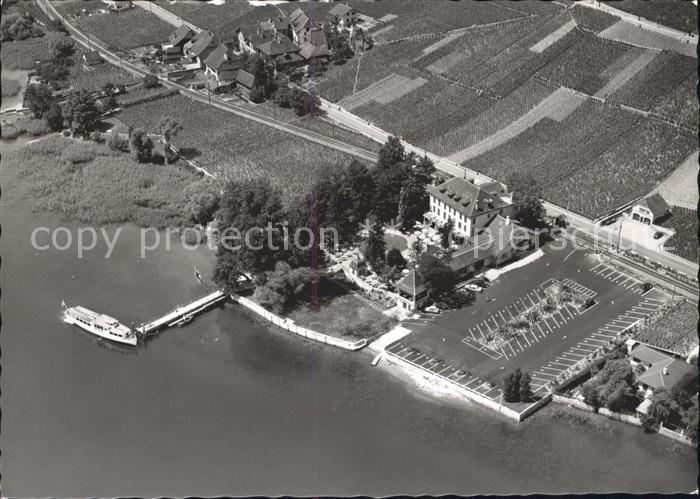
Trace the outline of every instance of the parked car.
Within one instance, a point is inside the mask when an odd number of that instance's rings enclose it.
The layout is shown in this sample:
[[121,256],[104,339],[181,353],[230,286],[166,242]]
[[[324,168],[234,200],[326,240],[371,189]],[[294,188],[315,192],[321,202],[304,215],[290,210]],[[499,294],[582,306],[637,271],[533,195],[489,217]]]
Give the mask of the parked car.
[[463,287],[466,289],[473,292],[480,293],[484,290],[483,289],[482,287],[476,284],[472,283],[468,283]]
[[664,234],[665,233],[659,231],[655,233],[653,237],[655,238],[653,239],[660,239]]
[[437,306],[433,305],[432,305],[425,308],[425,310],[426,313],[438,314],[440,313],[440,310]]

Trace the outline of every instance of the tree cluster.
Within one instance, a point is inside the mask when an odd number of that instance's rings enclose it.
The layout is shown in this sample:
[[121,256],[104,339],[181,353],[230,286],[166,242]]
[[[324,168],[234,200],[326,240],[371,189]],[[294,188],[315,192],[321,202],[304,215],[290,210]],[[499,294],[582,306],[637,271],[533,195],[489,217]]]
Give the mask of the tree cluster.
[[291,88],[287,86],[280,86],[275,93],[274,100],[277,105],[283,108],[292,108],[299,117],[308,114],[312,116],[317,116],[320,112],[320,99],[316,94],[308,92],[299,88]]
[[613,358],[608,360],[603,368],[590,380],[585,383],[582,388],[582,393],[586,402],[596,407],[605,406],[613,411],[618,411],[626,406],[630,396],[634,394],[635,383],[634,372],[628,362],[623,358]]
[[698,402],[697,398],[698,386],[698,372],[694,371],[685,375],[680,381],[669,390],[665,389],[656,390],[646,416],[641,420],[644,428],[650,430],[664,424],[684,428],[693,438],[697,438],[698,424]]
[[246,70],[254,76],[254,81],[250,93],[250,100],[255,103],[260,103],[271,97],[277,89],[277,83],[275,79],[275,73],[274,68],[269,65],[258,55],[254,55],[246,58]]
[[531,173],[514,173],[508,177],[507,182],[510,190],[513,194],[514,215],[524,227],[535,229],[543,227],[545,218],[545,211],[541,200],[542,196],[541,189],[537,181]]
[[506,402],[528,402],[532,400],[533,395],[530,384],[531,384],[531,377],[529,373],[523,371],[518,367],[515,371],[506,375],[503,379],[503,397]]
[[3,14],[0,29],[2,42],[13,41],[19,41],[40,36],[45,33],[32,16],[26,13],[22,14],[16,13],[14,14]]
[[352,41],[346,32],[339,30],[334,26],[328,23],[324,27],[325,35],[328,47],[332,53],[330,58],[333,63],[341,64],[353,57],[354,51]]
[[279,314],[292,310],[309,295],[306,290],[311,281],[311,270],[307,267],[300,267],[293,269],[287,262],[277,261],[274,270],[265,273],[261,283],[255,289],[255,300],[262,306]]

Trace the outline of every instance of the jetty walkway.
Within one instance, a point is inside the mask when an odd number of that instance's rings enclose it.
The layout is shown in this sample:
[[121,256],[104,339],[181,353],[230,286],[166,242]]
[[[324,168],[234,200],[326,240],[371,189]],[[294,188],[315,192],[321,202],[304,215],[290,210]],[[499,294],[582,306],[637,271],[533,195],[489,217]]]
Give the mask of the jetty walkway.
[[228,299],[229,296],[220,291],[216,291],[185,306],[178,307],[173,311],[151,322],[136,328],[137,332],[144,336],[149,336],[155,334],[160,330],[166,327],[171,327],[190,320],[197,314],[207,309]]

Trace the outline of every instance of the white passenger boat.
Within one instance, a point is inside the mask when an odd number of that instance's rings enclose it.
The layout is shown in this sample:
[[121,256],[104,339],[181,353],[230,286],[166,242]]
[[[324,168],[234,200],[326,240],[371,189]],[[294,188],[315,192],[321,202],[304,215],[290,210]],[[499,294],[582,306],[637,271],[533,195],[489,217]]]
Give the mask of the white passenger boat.
[[100,337],[116,342],[135,346],[137,343],[137,337],[131,330],[112,317],[94,312],[86,308],[79,306],[73,307],[66,307],[64,311],[64,320]]

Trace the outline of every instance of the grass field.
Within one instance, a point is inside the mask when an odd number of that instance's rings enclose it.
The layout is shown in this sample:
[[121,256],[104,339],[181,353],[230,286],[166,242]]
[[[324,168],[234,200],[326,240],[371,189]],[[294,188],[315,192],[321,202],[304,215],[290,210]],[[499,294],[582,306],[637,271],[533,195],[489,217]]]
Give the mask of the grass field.
[[699,201],[699,193],[697,181],[699,171],[698,160],[699,154],[697,150],[683,164],[666,179],[658,187],[654,192],[659,192],[666,201],[673,207],[681,207],[689,209],[696,209]]
[[185,206],[189,200],[187,194],[195,191],[202,177],[185,165],[137,164],[128,154],[112,151],[106,146],[91,142],[77,141],[59,136],[52,136],[3,155],[3,167],[16,172],[23,180],[22,185],[35,208],[61,212],[68,217],[95,224],[133,222],[143,226],[178,226],[186,222],[184,218]]
[[287,315],[299,325],[321,333],[346,339],[365,338],[387,331],[392,325],[392,321],[381,312],[366,303],[355,295],[328,279],[321,278],[318,285],[319,299],[318,307],[315,309],[308,305],[296,309]]
[[637,340],[651,345],[670,350],[682,355],[688,355],[698,343],[697,332],[697,326],[699,318],[697,306],[687,301],[680,301],[667,305],[658,311],[654,318],[643,325],[634,335]]
[[3,77],[1,80],[2,93],[2,97],[9,97],[14,96],[18,94],[21,88],[21,86],[19,82],[13,79],[5,78]]
[[661,225],[675,229],[677,233],[665,244],[665,248],[669,251],[695,263],[700,261],[698,250],[698,241],[699,227],[697,211],[678,207],[674,207],[672,216]]
[[[135,7],[124,11],[80,17],[78,23],[80,27],[94,35],[111,47],[123,50],[148,45],[166,42],[170,33],[174,30],[173,26],[160,19],[155,15],[141,8]],[[129,26],[126,32],[124,26]]]
[[298,138],[191,100],[179,95],[175,95],[150,102],[128,107],[118,116],[123,122],[155,132],[159,120],[164,116],[172,116],[185,126],[173,142],[190,159],[226,179],[267,177],[291,199],[304,194],[319,176],[340,164],[346,164],[352,160],[351,156]]
[[49,59],[50,55],[47,46],[47,40],[43,37],[38,38],[33,38],[20,41],[8,42],[3,42],[0,47],[0,56],[2,67],[10,70],[19,69],[27,70],[34,69],[37,61],[45,61]]
[[697,8],[692,2],[683,0],[647,0],[643,1],[635,0],[602,0],[616,8],[647,19],[654,22],[687,32],[693,32],[697,33],[697,25],[698,21]]
[[139,82],[139,79],[127,72],[105,61],[101,64],[95,66],[89,67],[84,66],[81,62],[81,58],[83,51],[78,50],[73,58],[75,62],[71,68],[68,80],[69,85],[77,89],[96,90],[101,89],[106,83],[110,82],[116,85],[133,85]]

